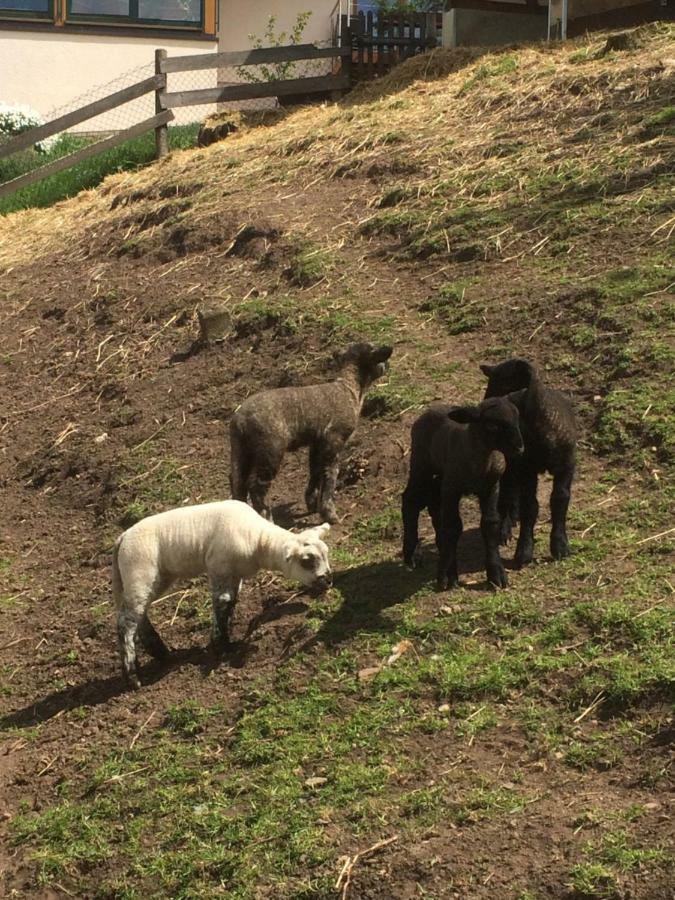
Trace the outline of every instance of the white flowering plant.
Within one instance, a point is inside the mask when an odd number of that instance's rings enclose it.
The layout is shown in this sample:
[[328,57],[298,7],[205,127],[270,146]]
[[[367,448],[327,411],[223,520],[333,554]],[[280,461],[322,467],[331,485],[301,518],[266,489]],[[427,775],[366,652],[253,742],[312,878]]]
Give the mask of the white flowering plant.
[[[27,106],[21,105],[11,105],[0,101],[0,141],[22,133],[37,126],[44,124],[44,119],[34,110]],[[34,148],[37,152],[46,153],[52,150],[58,140],[58,136],[54,135],[35,144]]]

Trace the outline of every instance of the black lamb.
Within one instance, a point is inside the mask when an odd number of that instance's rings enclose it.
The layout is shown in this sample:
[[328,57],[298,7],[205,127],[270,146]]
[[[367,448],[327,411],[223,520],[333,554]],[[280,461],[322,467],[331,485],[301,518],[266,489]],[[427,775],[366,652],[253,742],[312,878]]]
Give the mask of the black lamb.
[[571,401],[560,391],[546,387],[534,366],[525,359],[512,358],[496,365],[481,365],[481,370],[489,378],[484,398],[506,396],[518,406],[525,451],[521,458],[510,460],[500,486],[499,508],[500,516],[500,543],[506,543],[510,538],[512,528],[519,517],[521,525],[513,564],[518,569],[532,561],[534,548],[534,529],[539,509],[537,498],[538,474],[548,471],[554,478],[550,502],[552,525],[549,549],[554,560],[561,560],[570,554],[566,523],[576,462],[577,429]]
[[250,496],[253,507],[267,518],[271,518],[266,496],[271,483],[278,471],[286,451],[309,446],[309,481],[305,494],[308,512],[319,512],[323,519],[333,523],[338,521],[334,501],[339,464],[339,454],[357,426],[365,394],[371,384],[385,373],[393,348],[389,346],[376,347],[369,343],[355,343],[338,356],[339,374],[335,381],[309,386],[278,388],[259,393],[246,399],[233,416],[230,425],[231,449],[231,489],[233,498],[244,501]]
[[439,556],[437,578],[438,590],[458,585],[457,546],[463,527],[459,509],[461,497],[465,495],[478,495],[481,511],[481,530],[485,547],[487,580],[495,586],[506,587],[507,578],[499,552],[499,515],[497,506],[499,480],[506,468],[506,458],[523,452],[518,410],[508,399],[496,398],[484,401],[477,406],[454,407],[445,405],[433,405],[419,417],[412,426],[409,480],[402,497],[403,539],[403,554],[405,563],[410,566],[418,564],[418,521],[420,511],[427,506],[432,519]]

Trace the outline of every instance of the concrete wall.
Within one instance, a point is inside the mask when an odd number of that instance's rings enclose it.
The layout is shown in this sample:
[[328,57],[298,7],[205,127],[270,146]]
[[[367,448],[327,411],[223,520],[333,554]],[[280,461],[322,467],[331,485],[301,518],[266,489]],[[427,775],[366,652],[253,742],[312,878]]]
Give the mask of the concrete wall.
[[476,46],[501,46],[522,41],[545,40],[547,35],[547,15],[504,13],[473,10],[455,9],[443,14],[443,46],[450,47],[475,45]]
[[[15,30],[3,30],[0,24],[0,100],[10,103],[26,104],[48,118],[55,110],[75,108],[142,79],[154,72],[154,49],[163,46],[172,56],[216,51],[217,45],[211,42],[104,35],[65,34],[57,30],[46,32]],[[112,130],[129,126],[154,114],[154,94],[149,94],[80,126],[80,130]],[[177,110],[177,121],[193,121],[196,117],[193,109]],[[215,85],[215,72],[211,71],[211,83]],[[206,83],[193,85],[206,88]]]

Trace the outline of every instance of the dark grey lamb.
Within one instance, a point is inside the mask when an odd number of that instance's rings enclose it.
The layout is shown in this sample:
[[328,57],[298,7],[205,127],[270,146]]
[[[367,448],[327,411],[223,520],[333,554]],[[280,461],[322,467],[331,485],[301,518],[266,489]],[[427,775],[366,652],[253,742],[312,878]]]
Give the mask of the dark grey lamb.
[[309,446],[309,480],[305,494],[308,512],[319,511],[322,518],[332,523],[338,521],[334,499],[338,472],[340,452],[357,427],[365,394],[371,384],[385,373],[393,348],[389,346],[374,346],[369,343],[355,343],[338,357],[339,375],[334,381],[311,386],[279,388],[265,391],[248,398],[233,415],[230,427],[231,449],[231,489],[233,498],[246,501],[250,495],[253,507],[260,513],[270,519],[270,510],[266,502],[267,492],[280,467],[285,452]]
[[478,495],[481,511],[481,530],[485,546],[487,580],[496,586],[506,587],[507,578],[499,553],[499,516],[497,506],[499,480],[506,468],[506,458],[523,452],[523,443],[520,431],[518,410],[508,399],[495,398],[474,406],[455,407],[444,405],[433,405],[419,417],[412,426],[409,480],[402,497],[403,539],[403,553],[405,564],[412,566],[418,563],[418,523],[420,511],[427,506],[433,522],[439,554],[437,585],[439,590],[458,585],[457,546],[463,527],[459,509],[461,497],[465,495]]
[[519,568],[532,562],[534,547],[534,529],[539,510],[537,498],[538,474],[548,471],[554,477],[550,503],[552,527],[550,538],[550,549],[553,559],[560,560],[570,554],[566,523],[576,462],[577,428],[572,404],[564,394],[543,384],[535,367],[527,360],[514,358],[495,365],[482,365],[481,369],[488,379],[485,397],[507,396],[518,406],[525,449],[523,456],[510,461],[501,483],[499,502],[501,543],[507,543],[518,517],[521,523],[514,560],[515,567]]

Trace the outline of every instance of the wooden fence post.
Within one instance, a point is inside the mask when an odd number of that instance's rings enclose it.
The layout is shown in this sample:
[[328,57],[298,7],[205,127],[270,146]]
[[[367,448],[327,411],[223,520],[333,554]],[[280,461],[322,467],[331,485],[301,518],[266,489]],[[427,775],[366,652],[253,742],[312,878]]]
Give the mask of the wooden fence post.
[[[167,51],[163,49],[155,49],[155,74],[162,77],[162,82],[157,88],[155,92],[155,110],[156,114],[161,113],[163,109],[160,97],[161,92],[165,92],[167,85],[167,75],[162,73],[162,63],[167,59]],[[156,159],[160,159],[168,155],[169,150],[168,139],[168,126],[165,124],[155,128]]]
[[344,75],[348,80],[348,84],[346,88],[339,92],[332,92],[339,95],[332,99],[339,99],[340,95],[351,88],[352,60],[352,37],[350,25],[348,23],[348,16],[342,13],[340,25],[340,37],[339,46],[342,48],[349,48],[349,55],[344,55],[340,57],[340,74]]

